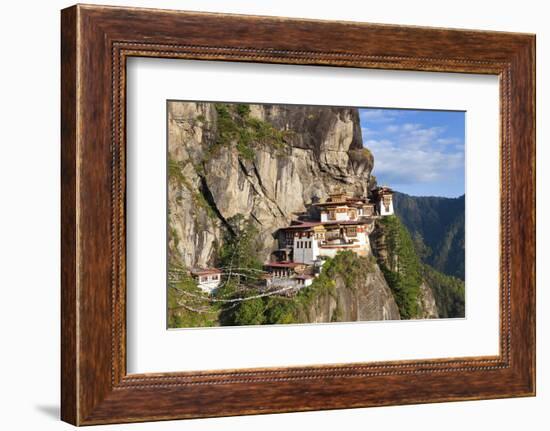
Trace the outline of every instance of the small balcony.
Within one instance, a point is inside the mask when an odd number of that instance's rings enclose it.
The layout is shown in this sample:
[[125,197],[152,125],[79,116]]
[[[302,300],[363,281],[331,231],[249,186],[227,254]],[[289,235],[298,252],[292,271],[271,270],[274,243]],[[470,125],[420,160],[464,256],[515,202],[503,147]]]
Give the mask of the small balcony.
[[335,238],[325,239],[326,240],[320,242],[320,246],[334,246],[349,245],[353,245],[358,240],[345,237],[339,237]]

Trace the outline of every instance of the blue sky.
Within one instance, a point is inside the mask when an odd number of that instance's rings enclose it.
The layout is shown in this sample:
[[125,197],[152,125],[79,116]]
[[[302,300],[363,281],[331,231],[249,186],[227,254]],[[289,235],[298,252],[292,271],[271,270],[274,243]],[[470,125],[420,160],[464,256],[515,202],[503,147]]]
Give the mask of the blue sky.
[[398,191],[417,196],[436,196],[457,197],[465,193],[465,111],[441,111],[363,108],[359,110],[364,146],[374,154],[374,168],[373,173],[376,177],[379,185],[387,185]]

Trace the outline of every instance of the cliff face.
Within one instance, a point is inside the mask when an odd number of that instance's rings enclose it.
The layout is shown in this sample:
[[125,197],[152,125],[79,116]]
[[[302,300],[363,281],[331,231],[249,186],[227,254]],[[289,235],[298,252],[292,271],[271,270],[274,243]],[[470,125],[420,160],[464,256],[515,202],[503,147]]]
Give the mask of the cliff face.
[[[376,182],[371,175],[374,160],[369,150],[363,148],[357,109],[302,106],[236,105],[206,103],[172,102],[168,104],[168,162],[169,178],[168,187],[169,263],[189,268],[218,265],[219,251],[224,242],[224,234],[233,229],[235,219],[241,215],[254,222],[260,247],[258,259],[265,262],[276,245],[274,234],[279,228],[287,226],[313,202],[326,199],[330,193],[340,188],[357,195],[366,195]],[[290,310],[268,301],[262,304],[247,303],[248,308],[236,317],[236,323],[248,313],[256,316],[253,306],[270,314],[248,322],[266,321],[270,323],[347,321],[397,319],[401,317],[437,317],[437,310],[430,288],[424,282],[412,300],[417,310],[413,316],[403,312],[403,299],[390,283],[383,265],[373,261],[367,270],[357,274],[352,283],[347,276],[348,270],[332,274],[334,284],[330,288],[317,290],[314,296],[300,295],[293,300],[300,304]],[[381,243],[375,248],[380,257],[385,252]]]
[[347,286],[341,275],[335,277],[335,288],[332,294],[323,294],[317,297],[300,316],[303,321],[314,323],[339,321],[344,322],[382,320],[400,320],[399,310],[392,294],[378,266],[374,264],[374,270],[366,275],[351,286]]
[[[248,215],[257,222],[261,241],[265,244],[264,259],[275,246],[274,232],[279,228],[287,225],[315,199],[325,199],[332,190],[343,185],[349,192],[364,194],[373,183],[370,176],[374,161],[368,150],[363,149],[357,109],[341,108],[253,105],[242,116],[230,110],[228,119],[221,105],[208,103],[171,102],[168,106],[170,169],[182,173],[173,177],[181,179],[169,183],[170,256],[186,266],[207,266],[215,263],[215,251],[222,238],[222,229],[228,225],[228,220],[240,213]],[[243,131],[254,135],[250,142],[242,139]],[[237,123],[240,129],[232,134],[231,126]],[[196,205],[184,205],[191,201]]]
[[434,294],[432,289],[430,285],[429,286],[425,280],[423,280],[420,286],[420,290],[417,303],[418,305],[419,313],[417,317],[422,319],[435,318],[440,317]]

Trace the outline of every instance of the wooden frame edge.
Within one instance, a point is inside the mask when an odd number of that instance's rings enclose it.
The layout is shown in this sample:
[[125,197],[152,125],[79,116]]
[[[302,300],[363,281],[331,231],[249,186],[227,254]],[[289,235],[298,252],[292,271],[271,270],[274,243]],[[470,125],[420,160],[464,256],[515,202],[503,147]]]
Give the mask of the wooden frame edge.
[[77,315],[78,311],[77,290],[77,177],[77,114],[78,86],[77,82],[78,42],[78,7],[72,7],[63,11],[61,18],[61,162],[61,325],[61,404],[60,414],[61,419],[75,425],[79,424],[78,399],[78,334]]
[[[62,11],[61,45],[62,49],[62,127],[61,167],[62,211],[62,371],[61,416],[64,421],[77,425],[265,413],[402,404],[535,395],[535,269],[534,256],[535,212],[534,75],[535,37],[531,35],[378,25],[235,15],[226,15],[77,5]],[[517,265],[526,280],[509,280],[512,285],[525,287],[519,292],[515,290],[510,313],[521,317],[520,328],[510,328],[516,340],[518,332],[526,336],[524,347],[511,346],[509,368],[501,358],[457,358],[464,368],[469,363],[493,362],[509,386],[508,392],[479,391],[476,395],[459,394],[452,396],[405,398],[394,401],[369,399],[364,379],[379,379],[383,376],[365,372],[364,368],[351,365],[331,366],[314,383],[307,375],[328,367],[310,367],[284,368],[281,374],[300,373],[300,382],[318,397],[294,408],[279,404],[251,407],[242,403],[232,408],[216,409],[206,405],[201,412],[191,405],[198,394],[202,396],[213,383],[212,375],[220,372],[162,374],[126,376],[125,366],[124,285],[124,258],[106,259],[104,255],[94,262],[104,281],[109,271],[109,288],[97,285],[97,298],[90,298],[91,278],[87,262],[80,260],[90,256],[95,247],[103,247],[104,242],[88,238],[93,229],[89,225],[91,210],[85,205],[95,180],[82,160],[88,160],[91,144],[87,114],[80,109],[82,92],[98,103],[93,116],[116,122],[123,108],[124,93],[117,94],[116,88],[125,88],[124,75],[120,85],[112,84],[110,98],[83,80],[91,69],[89,53],[79,47],[88,42],[92,32],[96,32],[105,45],[94,45],[94,53],[111,60],[97,70],[105,74],[124,68],[125,55],[149,55],[181,58],[181,45],[158,41],[153,48],[147,40],[128,41],[121,38],[115,24],[105,22],[101,17],[136,19],[155,12],[183,19],[199,16],[223,20],[234,25],[241,21],[264,21],[270,25],[318,26],[345,25],[351,29],[358,27],[404,32],[448,32],[457,35],[507,39],[510,45],[508,57],[485,63],[480,60],[475,67],[463,67],[468,72],[494,73],[498,70],[507,70],[510,95],[509,115],[524,114],[511,119],[510,130],[512,165],[529,172],[521,178],[509,178],[511,188],[522,187],[527,192],[510,203],[514,208],[519,205],[530,206],[530,216],[520,232],[526,243],[519,246],[513,242],[509,265]],[[94,234],[107,235],[112,245],[109,253],[114,255],[124,249],[124,206],[119,206],[124,196],[124,151],[118,153],[116,139],[124,149],[124,131],[111,131],[113,146],[98,129],[94,136],[100,143],[90,163],[102,173],[108,172],[105,160],[112,165],[107,186],[111,201],[93,214],[102,217],[109,215],[110,225]],[[243,388],[279,397],[292,395],[281,390],[267,388],[280,380],[256,378],[263,372],[274,373],[270,370],[244,370],[227,371],[214,389],[222,394],[242,394]],[[255,61],[246,54],[254,49],[231,46],[204,50],[201,45],[189,44],[186,49],[191,58]],[[396,55],[376,64],[382,68],[420,70],[446,70],[445,60],[404,62]],[[176,399],[178,406],[188,402],[193,408],[158,415],[136,410],[147,397],[155,397],[165,403]],[[404,362],[398,365],[408,370],[419,370],[427,376],[438,373],[448,359]],[[288,50],[260,48],[270,58],[256,61],[293,63],[300,55]],[[348,65],[342,53],[336,52],[316,55],[309,64]],[[101,318],[97,329],[89,330],[91,311],[98,309]],[[333,399],[325,387],[329,381],[332,389],[347,399],[346,404]],[[107,348],[107,338],[111,349],[100,354],[95,366],[90,355],[97,354],[100,346]],[[345,379],[345,386],[358,385],[356,393],[347,390],[338,379]],[[516,76],[532,77],[519,83]],[[159,48],[163,43],[171,48],[163,52]],[[359,54],[351,53],[358,67]],[[118,114],[109,108],[119,103]],[[290,384],[285,390],[292,392],[297,389]],[[104,314],[109,310],[113,312],[114,319]],[[110,285],[118,288],[111,292]]]

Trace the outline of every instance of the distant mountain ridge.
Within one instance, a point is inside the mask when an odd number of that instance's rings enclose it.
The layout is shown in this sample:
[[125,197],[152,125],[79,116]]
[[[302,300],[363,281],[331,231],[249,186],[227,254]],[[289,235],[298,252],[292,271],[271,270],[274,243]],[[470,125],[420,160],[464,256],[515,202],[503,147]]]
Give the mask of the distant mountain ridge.
[[442,273],[464,279],[465,275],[465,194],[457,198],[435,197],[418,197],[396,192],[393,199],[395,211],[410,232],[417,252],[423,262],[428,264]]

